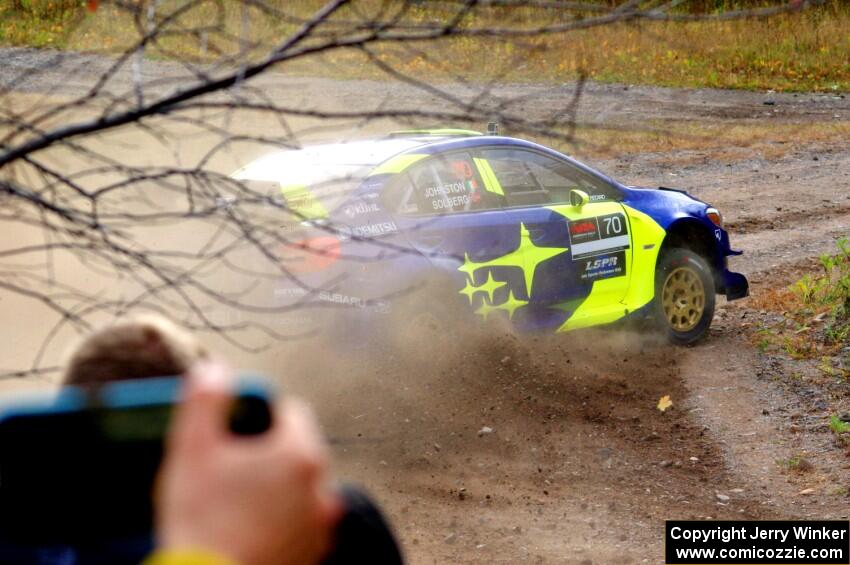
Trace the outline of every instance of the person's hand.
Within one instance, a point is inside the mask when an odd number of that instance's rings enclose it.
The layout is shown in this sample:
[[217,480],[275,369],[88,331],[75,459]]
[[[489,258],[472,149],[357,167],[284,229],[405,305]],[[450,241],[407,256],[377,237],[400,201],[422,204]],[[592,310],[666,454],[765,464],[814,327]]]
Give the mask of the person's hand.
[[241,565],[262,565],[309,564],[318,562],[328,549],[333,527],[343,511],[338,497],[327,483],[327,461],[325,447],[310,410],[300,402],[288,401],[276,414],[272,429],[257,437],[232,436],[228,428],[229,413],[233,399],[232,381],[225,367],[217,363],[206,362],[195,366],[188,376],[183,404],[177,408],[167,440],[166,453],[158,480],[156,514],[157,546],[166,550],[208,550],[230,559]]

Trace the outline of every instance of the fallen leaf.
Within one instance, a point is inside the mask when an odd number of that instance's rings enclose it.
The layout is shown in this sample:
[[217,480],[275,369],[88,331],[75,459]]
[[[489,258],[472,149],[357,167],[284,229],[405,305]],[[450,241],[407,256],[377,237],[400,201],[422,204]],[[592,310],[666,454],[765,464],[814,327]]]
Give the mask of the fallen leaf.
[[669,408],[673,405],[673,403],[669,395],[665,395],[659,399],[657,406],[658,410],[662,412],[666,411]]

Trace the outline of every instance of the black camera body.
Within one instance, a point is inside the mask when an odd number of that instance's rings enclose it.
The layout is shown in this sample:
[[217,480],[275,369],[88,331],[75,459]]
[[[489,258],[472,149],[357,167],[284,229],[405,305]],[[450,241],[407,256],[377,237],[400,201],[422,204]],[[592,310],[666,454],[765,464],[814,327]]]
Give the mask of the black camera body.
[[[64,387],[56,393],[38,394],[26,400],[16,399],[0,410],[0,564],[37,565],[59,564],[102,565],[138,564],[154,548],[152,494],[172,410],[179,397],[181,378],[170,377],[111,382],[96,388]],[[337,530],[337,541],[328,563],[401,563],[400,551],[386,522],[376,505],[359,488],[342,485],[341,492],[347,510]],[[239,378],[229,427],[235,435],[251,435],[266,432],[272,426],[271,388],[265,380],[254,377]]]

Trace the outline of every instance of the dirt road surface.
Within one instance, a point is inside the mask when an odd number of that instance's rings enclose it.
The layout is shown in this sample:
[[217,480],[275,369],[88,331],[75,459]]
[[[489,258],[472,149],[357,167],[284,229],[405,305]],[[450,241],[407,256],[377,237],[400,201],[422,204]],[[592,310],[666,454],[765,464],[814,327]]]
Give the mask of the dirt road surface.
[[[258,357],[225,349],[239,364],[275,373],[287,389],[315,402],[333,444],[338,474],[367,486],[384,504],[412,563],[660,563],[665,518],[848,518],[849,460],[833,448],[822,410],[781,385],[782,365],[758,354],[748,338],[747,301],[728,304],[721,300],[709,338],[693,348],[674,348],[626,331],[585,331],[562,336],[519,337],[491,331],[454,338],[435,333],[414,347],[396,349],[379,358],[339,353],[332,343],[286,344]],[[746,252],[731,265],[748,276],[755,294],[788,282],[788,272],[805,260],[831,250],[837,237],[850,235],[850,139],[836,142],[801,142],[773,157],[746,150],[731,158],[728,150],[647,150],[591,164],[631,185],[680,187],[720,208],[730,227],[733,246]],[[586,122],[640,128],[670,119],[737,126],[766,122],[850,121],[850,100],[840,95],[789,95],[590,84],[581,101],[578,114]],[[26,50],[1,50],[0,84],[11,90],[5,100],[34,105],[44,94],[60,98],[77,95],[90,84],[109,60],[82,55],[57,60],[55,54]],[[410,87],[367,81],[339,81],[270,75],[260,80],[263,89],[279,99],[337,107],[390,97],[396,104],[438,108],[439,101]],[[2,366],[28,363],[49,315],[30,302],[6,295],[0,298]],[[529,113],[570,98],[572,86],[504,85],[496,91]],[[153,161],[164,152],[141,135],[126,134],[115,155],[118,159],[145,148]],[[149,62],[143,71],[166,88],[183,72],[174,64]],[[789,473],[781,462],[805,452],[815,468],[804,475]],[[118,92],[129,88],[129,75],[117,75],[110,87]],[[23,388],[40,383],[30,380],[5,382],[3,388]],[[674,406],[662,414],[655,405],[666,394]],[[240,127],[269,127],[246,116]],[[5,239],[20,235],[1,227]],[[799,434],[799,421],[813,422]]]

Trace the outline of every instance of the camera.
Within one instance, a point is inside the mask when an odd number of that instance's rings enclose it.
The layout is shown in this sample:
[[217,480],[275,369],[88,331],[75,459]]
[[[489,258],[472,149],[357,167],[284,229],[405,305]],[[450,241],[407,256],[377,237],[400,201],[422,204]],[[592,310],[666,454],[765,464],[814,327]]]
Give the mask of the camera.
[[[67,386],[54,393],[37,394],[26,399],[16,398],[0,406],[0,562],[18,565],[116,565],[140,563],[154,547],[152,494],[174,403],[179,401],[181,378],[169,377],[110,382],[96,387]],[[339,487],[346,509],[337,529],[336,542],[326,563],[402,563],[400,551],[386,521],[376,504],[358,487],[346,484]],[[267,380],[245,375],[239,379],[229,424],[233,434],[249,436],[264,433],[273,425],[270,404],[273,394]]]

